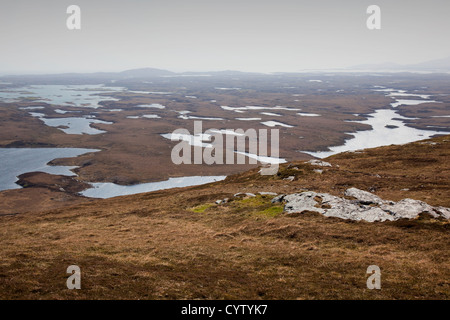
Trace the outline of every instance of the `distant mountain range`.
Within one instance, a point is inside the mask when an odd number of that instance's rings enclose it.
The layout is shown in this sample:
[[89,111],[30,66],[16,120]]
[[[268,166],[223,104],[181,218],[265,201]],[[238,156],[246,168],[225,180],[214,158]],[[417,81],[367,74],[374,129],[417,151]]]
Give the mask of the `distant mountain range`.
[[206,72],[186,72],[178,73],[166,70],[154,68],[141,68],[137,69],[133,69],[120,72],[106,72],[84,73],[68,73],[54,74],[6,75],[0,76],[1,81],[21,81],[25,83],[36,81],[47,83],[59,83],[57,82],[71,83],[75,84],[81,81],[84,83],[93,83],[113,81],[118,81],[130,79],[148,79],[164,77],[212,76],[227,77],[249,75],[258,75],[258,73],[244,72],[230,70]]
[[441,59],[432,60],[420,63],[403,65],[404,64],[390,63],[390,62],[379,64],[366,64],[358,65],[348,68],[350,70],[354,70],[387,71],[400,71],[423,72],[439,72],[437,73],[446,72],[450,72],[450,56],[445,58]]
[[[178,73],[166,70],[154,68],[140,68],[117,72],[74,73],[48,74],[20,75],[4,75],[0,77],[3,81],[14,80],[32,81],[34,80],[54,82],[63,80],[71,82],[77,82],[81,80],[94,82],[115,80],[138,79],[144,79],[164,77],[201,76],[209,75],[223,77],[251,75],[263,75],[263,73],[248,72],[244,72],[232,70],[204,72],[186,72]],[[365,71],[370,72],[421,72],[444,73],[450,72],[450,56],[446,58],[433,60],[415,64],[400,64],[388,62],[379,64],[362,64],[343,69],[319,70],[312,70],[294,71],[291,73],[316,73],[332,71],[338,72],[340,71],[345,72],[354,71],[361,72]],[[273,74],[288,74],[288,72],[279,72]]]
[[143,68],[137,69],[128,70],[120,72],[106,72],[84,73],[72,73],[50,74],[19,75],[6,75],[1,78],[21,78],[25,77],[29,79],[47,79],[51,80],[64,79],[98,79],[109,80],[113,79],[120,80],[131,78],[148,78],[174,75],[175,73],[165,70],[153,68]]

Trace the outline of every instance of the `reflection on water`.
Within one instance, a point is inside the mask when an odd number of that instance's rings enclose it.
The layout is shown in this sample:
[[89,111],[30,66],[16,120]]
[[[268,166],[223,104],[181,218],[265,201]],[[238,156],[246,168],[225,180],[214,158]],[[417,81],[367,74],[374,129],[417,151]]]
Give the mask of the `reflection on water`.
[[67,134],[87,134],[92,135],[105,133],[106,131],[93,128],[90,126],[92,123],[103,124],[112,124],[114,123],[95,119],[79,117],[79,118],[75,117],[65,118],[47,118],[39,117],[47,126],[56,127],[61,130]]
[[0,101],[5,102],[18,102],[25,98],[31,100],[39,102],[45,102],[51,104],[57,105],[77,107],[96,108],[100,107],[99,102],[104,101],[116,101],[119,99],[98,95],[110,92],[114,92],[126,90],[125,88],[119,87],[106,87],[102,85],[35,85],[27,87],[16,88],[5,90],[0,90]]
[[[15,183],[18,179],[17,176],[30,172],[43,172],[56,175],[75,176],[72,170],[78,167],[74,166],[50,166],[46,164],[55,159],[76,157],[87,153],[101,151],[94,149],[70,148],[0,148],[0,187],[0,191],[12,189],[20,189],[21,187]],[[129,186],[123,186],[112,183],[92,183],[92,187],[80,193],[86,197],[101,198],[108,198],[117,196],[134,194],[179,187],[184,187],[204,184],[224,180],[227,176],[193,176],[189,177],[171,178],[165,181],[146,183]]]
[[195,186],[223,180],[227,177],[225,176],[192,176],[188,177],[170,178],[168,180],[164,181],[139,184],[138,185],[126,186],[119,185],[112,183],[92,183],[93,187],[82,192],[80,194],[87,197],[97,198],[101,198],[105,199],[119,196],[136,194],[160,190],[182,187]]
[[292,128],[293,126],[276,121],[264,121],[266,122],[261,122],[263,125],[271,127],[281,126],[283,127]]
[[55,159],[76,157],[86,153],[100,151],[95,149],[69,148],[0,148],[0,190],[17,189],[21,187],[15,183],[17,180],[17,176],[25,173],[38,171],[57,175],[76,176],[71,170],[77,167],[75,166],[50,166],[46,164]]
[[443,132],[428,130],[422,130],[406,126],[402,120],[403,119],[412,119],[398,115],[395,110],[383,109],[370,114],[368,120],[356,121],[355,122],[367,124],[371,126],[372,130],[360,131],[352,133],[353,137],[345,142],[343,146],[329,147],[330,151],[320,152],[305,152],[319,158],[324,158],[341,152],[358,150],[394,144],[398,145],[429,138],[437,134],[442,134]]
[[[429,138],[437,134],[442,134],[446,131],[421,130],[407,126],[402,120],[414,120],[419,118],[409,118],[399,115],[396,110],[388,109],[382,109],[370,114],[368,119],[363,121],[354,121],[370,125],[373,129],[365,131],[359,131],[355,133],[351,133],[354,137],[346,141],[344,145],[332,147],[328,147],[330,151],[320,152],[304,152],[319,158],[324,158],[341,152],[358,150],[394,144],[395,145],[403,144]],[[431,96],[426,94],[416,93],[410,93],[405,90],[401,90],[376,86],[375,92],[384,92],[386,96],[396,100],[390,104],[392,108],[396,108],[401,105],[418,105],[426,103],[442,103],[434,100],[428,100]],[[411,99],[402,99],[405,97],[419,97],[423,100]],[[403,97],[399,100],[395,97]]]

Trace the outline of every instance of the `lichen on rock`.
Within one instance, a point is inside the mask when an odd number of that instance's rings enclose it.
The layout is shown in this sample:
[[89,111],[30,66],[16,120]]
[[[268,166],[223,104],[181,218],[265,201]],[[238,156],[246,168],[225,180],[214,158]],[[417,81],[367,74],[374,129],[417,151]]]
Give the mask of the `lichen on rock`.
[[334,196],[326,193],[319,193],[311,191],[287,195],[283,197],[278,197],[272,200],[285,202],[284,212],[290,214],[308,212],[317,212],[328,217],[334,217],[359,221],[362,220],[370,222],[375,222],[392,221],[402,219],[413,219],[422,213],[426,213],[435,218],[450,219],[450,209],[442,207],[433,207],[422,201],[410,199],[406,199],[396,202],[385,200],[369,192],[353,188],[345,190],[345,196],[353,198],[356,200]]

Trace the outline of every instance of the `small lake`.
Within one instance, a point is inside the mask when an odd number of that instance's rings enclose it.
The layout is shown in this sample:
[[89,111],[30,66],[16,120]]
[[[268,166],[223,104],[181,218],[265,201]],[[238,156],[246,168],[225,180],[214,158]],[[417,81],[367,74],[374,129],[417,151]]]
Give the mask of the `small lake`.
[[[23,188],[16,184],[19,175],[31,172],[44,172],[49,174],[71,176],[77,176],[72,170],[78,167],[74,166],[51,166],[47,164],[54,159],[76,157],[87,153],[101,151],[94,149],[70,148],[0,148],[0,191]],[[183,177],[173,178],[163,181],[126,186],[119,185],[112,183],[91,183],[92,187],[81,192],[80,194],[87,197],[98,198],[108,198],[173,188],[193,186],[224,180],[227,176],[192,176],[188,177]]]
[[[413,106],[428,103],[443,103],[435,100],[429,100],[431,95],[416,93],[410,93],[405,90],[401,90],[381,87],[381,89],[374,89],[374,91],[383,92],[395,101],[390,104],[393,109],[380,109],[369,115],[367,120],[359,121],[353,121],[356,122],[370,125],[373,129],[364,131],[358,131],[355,133],[350,133],[353,137],[345,141],[345,145],[329,147],[329,151],[317,152],[304,152],[319,158],[324,158],[341,152],[352,151],[389,145],[399,145],[430,138],[439,134],[444,134],[449,131],[421,130],[406,125],[404,121],[418,119],[404,117],[398,114],[396,108],[401,105],[409,105]],[[408,97],[418,97],[422,98],[421,100],[413,99],[404,99]]]
[[120,196],[149,192],[168,189],[200,185],[224,180],[227,176],[191,176],[189,177],[169,178],[168,180],[156,182],[146,183],[128,186],[125,186],[112,183],[90,183],[94,187],[81,192],[80,194],[87,197],[105,199]]
[[184,114],[180,115],[177,117],[186,120],[194,119],[195,120],[210,120],[214,121],[215,120],[217,121],[224,120],[223,118],[211,117],[207,117],[195,116],[183,115]]
[[96,108],[100,107],[99,102],[104,101],[118,101],[118,99],[105,96],[100,96],[100,94],[119,92],[127,89],[120,87],[106,87],[102,85],[34,85],[25,87],[0,90],[0,101],[5,102],[18,102],[25,98],[29,98],[37,102],[45,102],[51,104],[62,106],[82,107],[91,108]]
[[221,106],[222,110],[232,111],[236,112],[241,113],[248,111],[263,110],[276,110],[295,111],[301,111],[301,109],[288,107],[282,106],[269,107],[261,106],[253,106],[237,107]]
[[[190,146],[208,148],[213,148],[215,144],[209,143],[211,140],[213,135],[205,133],[201,134],[192,135],[188,134],[176,133],[170,133],[166,134],[161,134],[161,136],[172,141],[183,141],[188,142]],[[278,164],[284,163],[288,162],[284,159],[275,157],[267,156],[262,156],[255,154],[234,150],[233,152],[237,154],[243,155],[252,159],[255,159],[261,163]],[[214,134],[229,135],[245,138],[245,134],[240,133],[233,130],[221,129],[222,130],[213,129],[208,130]],[[226,149],[225,153],[229,151]],[[220,148],[220,145],[216,146]],[[226,138],[223,140],[226,141]]]
[[22,188],[14,182],[18,180],[17,176],[30,172],[43,172],[57,175],[76,176],[71,170],[77,168],[76,166],[50,166],[46,164],[54,159],[63,158],[70,158],[79,156],[87,153],[101,151],[94,149],[72,148],[0,148],[0,191],[11,189],[17,189]]
[[39,117],[39,119],[45,123],[46,126],[55,127],[67,134],[78,134],[76,135],[85,134],[93,135],[105,133],[107,131],[96,129],[90,126],[92,123],[103,124],[113,124],[112,122],[108,122],[100,120],[89,118],[80,117],[60,118],[47,118]]
[[401,117],[395,110],[387,109],[381,109],[369,115],[368,120],[358,121],[355,122],[367,124],[371,126],[371,130],[352,132],[353,138],[346,140],[345,144],[341,146],[329,147],[330,151],[318,152],[304,152],[319,158],[324,158],[341,152],[358,150],[383,146],[394,144],[398,145],[425,139],[427,139],[437,134],[443,134],[443,131],[423,130],[407,126],[403,120],[412,120],[412,118]]

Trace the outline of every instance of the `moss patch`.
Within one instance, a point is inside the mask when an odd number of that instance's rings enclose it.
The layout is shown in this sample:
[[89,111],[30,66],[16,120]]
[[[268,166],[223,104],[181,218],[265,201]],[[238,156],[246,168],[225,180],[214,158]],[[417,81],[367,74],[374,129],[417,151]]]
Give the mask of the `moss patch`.
[[284,210],[282,205],[276,205],[272,206],[256,213],[258,216],[260,215],[271,218],[276,217],[282,213],[283,211]]
[[258,217],[263,217],[272,218],[277,216],[283,212],[283,205],[275,205],[271,203],[272,196],[265,196],[257,195],[256,197],[252,197],[238,200],[235,200],[230,203],[229,209],[236,213],[243,213]]
[[204,212],[211,207],[215,205],[211,203],[206,203],[208,204],[204,204],[191,208],[190,210],[197,213],[202,213]]

